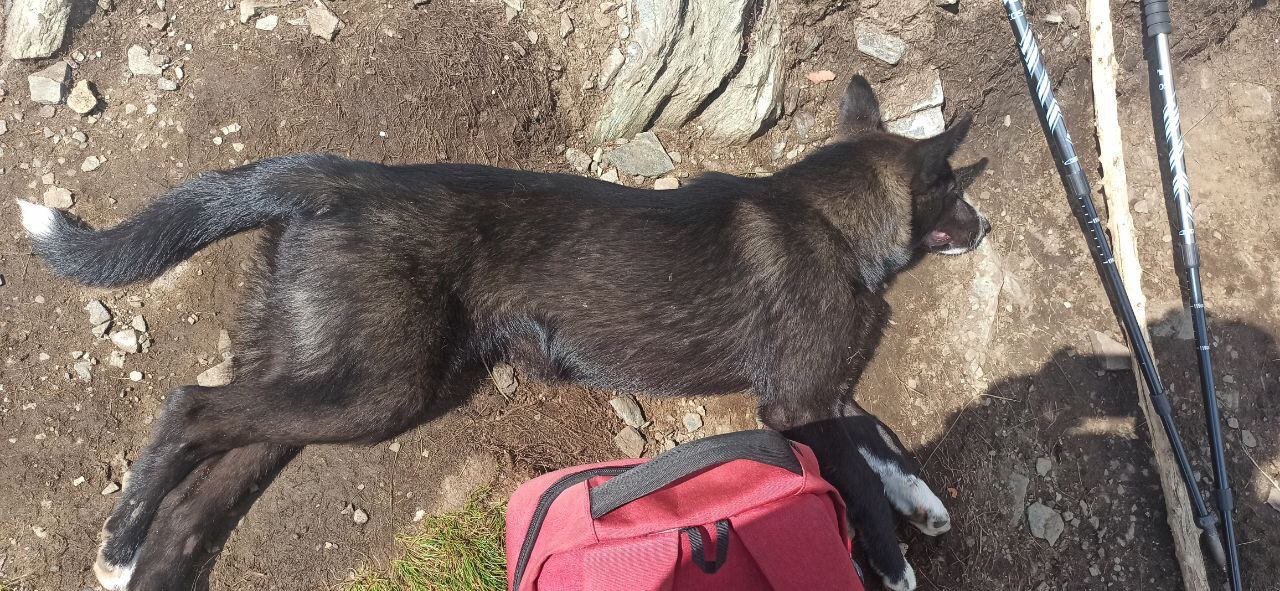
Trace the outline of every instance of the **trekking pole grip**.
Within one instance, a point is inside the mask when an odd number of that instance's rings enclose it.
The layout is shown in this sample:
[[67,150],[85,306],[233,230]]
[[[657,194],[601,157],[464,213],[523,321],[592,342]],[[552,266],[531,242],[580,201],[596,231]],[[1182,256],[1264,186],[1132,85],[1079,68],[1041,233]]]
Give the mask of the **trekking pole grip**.
[[748,460],[785,469],[799,475],[804,471],[788,440],[775,430],[757,429],[712,436],[680,445],[646,463],[637,465],[591,490],[590,502],[593,519],[597,519],[629,503],[661,489],[678,480],[706,469],[737,460]]
[[1161,34],[1171,34],[1171,21],[1168,0],[1143,0],[1142,5],[1146,34],[1150,37],[1155,37]]

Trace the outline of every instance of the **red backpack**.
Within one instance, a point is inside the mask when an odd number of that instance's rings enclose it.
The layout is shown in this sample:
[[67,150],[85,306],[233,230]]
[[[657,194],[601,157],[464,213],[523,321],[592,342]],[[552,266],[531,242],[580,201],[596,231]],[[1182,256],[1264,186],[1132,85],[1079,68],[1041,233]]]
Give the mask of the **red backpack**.
[[789,441],[775,431],[753,430],[714,436],[681,445],[648,461],[626,460],[566,468],[531,480],[515,491],[509,503],[506,522],[509,589],[516,591],[608,591],[821,590],[862,591],[861,579],[850,557],[851,541],[846,522],[844,504],[835,489],[820,477],[815,457],[807,446]]

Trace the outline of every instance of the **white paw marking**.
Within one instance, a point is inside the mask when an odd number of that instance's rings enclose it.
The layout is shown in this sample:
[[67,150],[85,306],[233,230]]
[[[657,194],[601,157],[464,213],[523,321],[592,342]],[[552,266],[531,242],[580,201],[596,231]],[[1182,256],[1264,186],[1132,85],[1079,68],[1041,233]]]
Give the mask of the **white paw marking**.
[[914,591],[917,586],[916,578],[913,569],[909,563],[904,563],[905,567],[903,575],[901,579],[896,581],[887,576],[882,576],[885,587],[893,591]]
[[56,215],[53,209],[20,199],[16,199],[21,211],[23,227],[34,237],[44,237],[52,234]]
[[927,535],[935,536],[950,530],[950,516],[942,502],[929,488],[930,487],[915,475],[904,473],[896,462],[878,457],[871,453],[866,448],[860,447],[859,452],[881,479],[888,499],[898,512],[908,517],[912,524]]
[[110,591],[125,591],[136,566],[136,559],[128,565],[112,565],[99,556],[93,567],[94,575],[105,590]]

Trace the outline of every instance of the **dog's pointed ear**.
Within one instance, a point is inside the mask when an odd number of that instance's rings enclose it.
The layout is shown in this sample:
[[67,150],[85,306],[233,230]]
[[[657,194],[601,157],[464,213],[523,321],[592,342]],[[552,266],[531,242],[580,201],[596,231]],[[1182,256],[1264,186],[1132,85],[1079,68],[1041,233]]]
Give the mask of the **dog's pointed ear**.
[[971,126],[972,120],[971,115],[964,115],[952,126],[937,136],[918,141],[906,153],[914,171],[913,188],[918,190],[932,186],[943,172],[949,169],[947,160],[964,140]]
[[989,163],[989,159],[984,157],[975,163],[957,168],[954,171],[957,183],[962,189],[968,189],[980,176],[985,171]]
[[840,106],[836,130],[836,136],[841,137],[849,137],[868,132],[882,130],[882,124],[880,108],[875,95],[868,81],[862,75],[855,75],[847,87]]

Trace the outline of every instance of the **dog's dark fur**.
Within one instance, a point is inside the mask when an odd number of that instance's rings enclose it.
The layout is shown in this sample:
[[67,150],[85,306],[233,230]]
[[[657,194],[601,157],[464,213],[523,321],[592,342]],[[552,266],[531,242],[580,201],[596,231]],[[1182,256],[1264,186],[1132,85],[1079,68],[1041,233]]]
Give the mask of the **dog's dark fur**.
[[[114,286],[152,278],[218,239],[252,228],[266,227],[261,283],[250,297],[237,349],[235,382],[220,388],[185,386],[173,390],[108,524],[97,569],[105,584],[138,562],[130,588],[173,589],[197,579],[201,566],[232,525],[218,522],[224,512],[243,513],[256,494],[301,447],[313,443],[373,443],[394,436],[450,409],[445,393],[469,390],[486,365],[506,358],[542,376],[613,390],[687,396],[754,390],[763,422],[815,448],[826,474],[843,493],[872,565],[895,590],[915,587],[894,535],[890,506],[935,534],[947,528],[945,509],[921,506],[907,489],[926,488],[893,433],[853,403],[849,394],[873,351],[890,310],[880,294],[885,282],[925,251],[962,252],[977,246],[988,226],[967,202],[947,160],[969,128],[967,119],[936,138],[915,141],[883,133],[872,89],[859,77],[849,84],[836,141],[767,179],[707,174],[676,191],[637,190],[588,178],[449,164],[390,167],[317,154],[282,157],[192,179],[117,227],[94,232],[64,213],[24,203],[24,223],[32,231],[35,249],[57,273],[89,285]],[[200,464],[203,477],[176,488]]]

